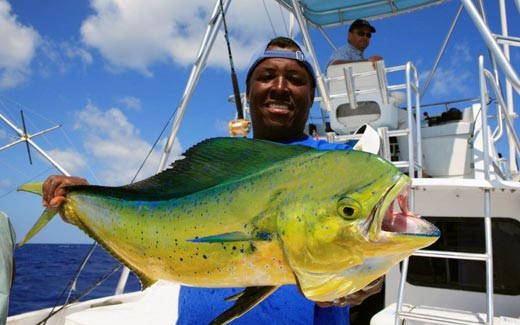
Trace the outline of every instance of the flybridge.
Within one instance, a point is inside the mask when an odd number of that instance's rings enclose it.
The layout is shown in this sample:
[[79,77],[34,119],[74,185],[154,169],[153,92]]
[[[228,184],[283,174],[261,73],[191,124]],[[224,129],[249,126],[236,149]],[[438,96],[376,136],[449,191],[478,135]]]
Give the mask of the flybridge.
[[387,0],[377,1],[355,0],[329,0],[325,1],[301,0],[275,0],[290,11],[299,6],[304,17],[307,22],[315,27],[328,28],[346,24],[360,18],[373,20],[401,14],[446,2],[448,0]]

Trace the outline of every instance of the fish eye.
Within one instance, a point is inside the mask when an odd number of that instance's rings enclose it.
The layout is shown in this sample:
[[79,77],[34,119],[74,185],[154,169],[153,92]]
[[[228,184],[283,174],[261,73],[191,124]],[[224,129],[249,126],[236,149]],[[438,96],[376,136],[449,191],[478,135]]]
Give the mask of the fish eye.
[[348,220],[352,220],[356,218],[360,215],[361,211],[361,207],[360,203],[355,200],[348,198],[342,198],[338,201],[338,205],[337,208],[338,212],[344,219]]

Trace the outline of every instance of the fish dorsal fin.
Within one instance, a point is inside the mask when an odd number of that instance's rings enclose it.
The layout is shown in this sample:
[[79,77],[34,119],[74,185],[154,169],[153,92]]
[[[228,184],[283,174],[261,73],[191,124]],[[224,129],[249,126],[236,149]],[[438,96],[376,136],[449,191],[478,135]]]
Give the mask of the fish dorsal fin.
[[220,184],[239,179],[268,167],[275,162],[291,158],[314,149],[309,147],[281,144],[268,141],[244,138],[238,138],[223,137],[205,140],[190,148],[183,154],[184,158],[176,161],[167,169],[149,178],[136,183],[118,187],[92,186],[88,185],[70,186],[69,191],[85,190],[115,197],[122,197],[129,199],[151,200],[168,198],[169,199],[182,197]]

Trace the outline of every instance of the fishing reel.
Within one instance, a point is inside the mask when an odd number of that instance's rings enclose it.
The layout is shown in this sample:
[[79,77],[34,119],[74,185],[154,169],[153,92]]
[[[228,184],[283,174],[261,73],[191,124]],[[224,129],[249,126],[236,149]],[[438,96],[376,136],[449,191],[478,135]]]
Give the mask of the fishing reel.
[[249,120],[245,119],[239,119],[235,120],[231,120],[228,124],[229,134],[230,132],[231,137],[242,136],[242,137],[246,137],[250,131],[251,129],[251,123]]

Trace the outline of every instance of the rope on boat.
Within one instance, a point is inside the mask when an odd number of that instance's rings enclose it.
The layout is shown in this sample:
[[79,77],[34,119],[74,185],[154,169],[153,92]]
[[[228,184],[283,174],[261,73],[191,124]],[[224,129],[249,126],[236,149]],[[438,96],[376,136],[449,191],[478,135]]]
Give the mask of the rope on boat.
[[38,325],[42,325],[46,324],[47,323],[45,322],[65,308],[67,305],[75,303],[81,301],[79,300],[88,294],[102,283],[109,277],[120,269],[121,265],[122,264],[118,264],[110,271],[101,277],[89,287],[81,292],[74,298],[63,305],[57,309],[53,309],[55,308],[54,306],[52,310],[47,317],[38,323],[36,324]]
[[[50,312],[48,317],[47,317],[38,324],[45,324],[47,320],[55,314],[54,310],[57,306],[59,302],[64,296],[66,291],[68,290],[68,294],[67,299],[63,305],[64,306],[68,305],[70,297],[72,290],[74,290],[76,282],[78,278],[98,243],[94,242],[83,260],[81,264],[76,271],[73,277],[69,282],[61,294],[56,301]],[[62,307],[58,310],[60,310],[64,307]]]
[[[264,12],[265,10],[266,15],[271,27],[273,37],[279,36],[274,25],[270,12],[268,8],[265,0],[263,0]],[[291,34],[287,25],[284,14],[282,5],[279,2],[278,5],[280,12],[281,19],[282,19],[285,31],[285,35],[291,35]]]

